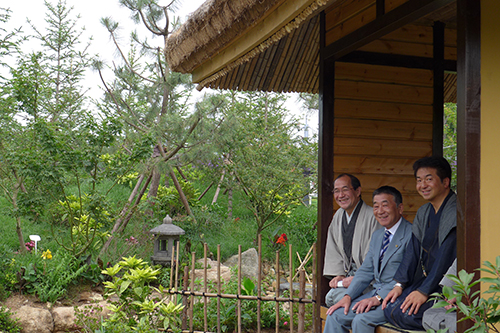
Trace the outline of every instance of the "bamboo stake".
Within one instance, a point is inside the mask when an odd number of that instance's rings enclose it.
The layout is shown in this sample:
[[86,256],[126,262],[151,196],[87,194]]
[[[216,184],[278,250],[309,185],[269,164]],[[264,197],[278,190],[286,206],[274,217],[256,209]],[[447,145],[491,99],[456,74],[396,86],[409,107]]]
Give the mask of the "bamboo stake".
[[[301,302],[299,302],[298,324],[298,333],[302,333],[304,332],[305,320],[305,304]],[[301,299],[305,298],[305,271],[303,268],[300,272],[299,277],[299,285],[300,283],[299,292],[299,299]]]
[[[217,297],[230,299],[253,300],[258,300],[258,296],[245,295],[227,294],[222,294],[218,295],[217,293],[202,292],[190,291],[182,291],[166,290],[165,292],[167,293],[184,295],[199,296],[205,296],[208,298],[215,298]],[[287,297],[274,297],[272,296],[270,297],[265,296],[260,298],[262,301],[285,302],[289,302],[291,298]],[[312,303],[315,302],[311,299],[304,299],[300,300],[299,298],[293,298],[292,301],[295,302]]]
[[304,267],[308,261],[312,256],[311,252],[315,246],[315,244],[313,244],[306,255],[304,259],[304,261],[302,261],[297,251],[297,254],[298,258],[301,263],[301,264],[297,269],[297,271],[295,275],[294,274],[294,279],[298,276],[300,269],[304,268]]
[[[241,245],[239,245],[238,248],[238,296],[241,295]],[[238,298],[237,303],[238,324],[238,333],[241,333],[241,300],[242,299]]]
[[[169,287],[171,290],[173,286],[174,268],[173,263],[174,265],[174,263],[175,245],[173,245],[171,249],[171,254],[170,273],[170,278]],[[169,302],[172,302],[172,299],[173,295],[171,294],[169,298]]]
[[[279,296],[279,291],[280,285],[279,287],[280,282],[279,265],[279,251],[276,251],[276,286],[275,295],[277,299]],[[276,321],[275,319],[275,333],[279,333],[279,304],[277,301],[275,304]]]
[[[192,257],[191,270],[192,274],[191,279],[191,292],[194,292],[195,269],[195,252],[192,252]],[[192,296],[190,299],[190,308],[189,312],[190,318],[189,330],[192,331],[193,331],[193,320],[194,300],[194,295],[190,295]]]
[[[176,291],[178,288],[179,267],[178,262],[179,264],[179,253],[180,243],[178,240],[177,244],[176,253],[176,259],[174,263],[175,265],[175,278],[174,287]],[[175,304],[177,304],[177,298],[175,301]]]
[[[204,243],[204,293],[207,293],[207,247],[207,243]],[[204,332],[208,331],[207,312],[208,299],[207,296],[204,296]]]
[[[219,243],[217,246],[217,263],[218,261],[217,270],[217,275],[218,279],[217,286],[218,294],[221,294],[221,257],[220,253],[221,251],[221,247]],[[217,333],[220,333],[221,329],[220,316],[220,306],[221,300],[219,296],[217,299]]]
[[261,333],[261,301],[260,299],[262,291],[262,285],[261,287],[262,281],[262,238],[260,233],[258,236],[258,276],[257,295],[258,299],[257,300],[257,333]]
[[290,318],[289,323],[290,333],[293,333],[293,281],[293,271],[294,273],[293,266],[293,257],[292,252],[293,254],[292,248],[292,244],[289,244],[289,283],[290,287],[289,290],[290,294],[289,296],[290,300],[289,305],[289,316]]
[[[183,298],[183,306],[184,306],[182,314],[182,324],[181,328],[184,330],[187,330],[188,307],[188,296],[184,295]],[[189,274],[189,267],[185,265],[184,269],[183,286],[183,290],[188,290]]]
[[[313,244],[312,264],[313,262],[312,269],[312,295],[313,299],[317,302],[319,302],[316,285],[317,267],[316,258],[317,260],[317,252],[316,243]],[[314,333],[319,332],[317,331],[321,329],[321,323],[317,321],[320,320],[319,315],[320,314],[316,312],[316,306],[314,306],[313,311],[312,320],[313,318],[313,331]]]
[[[296,252],[298,259],[300,263],[301,264],[297,270],[297,271],[294,276],[294,278],[298,275],[301,269],[304,269],[304,267],[307,262],[307,261],[311,258],[306,256],[304,259],[304,261],[302,261],[298,252]],[[311,281],[306,271],[306,278],[309,283],[311,283]]]

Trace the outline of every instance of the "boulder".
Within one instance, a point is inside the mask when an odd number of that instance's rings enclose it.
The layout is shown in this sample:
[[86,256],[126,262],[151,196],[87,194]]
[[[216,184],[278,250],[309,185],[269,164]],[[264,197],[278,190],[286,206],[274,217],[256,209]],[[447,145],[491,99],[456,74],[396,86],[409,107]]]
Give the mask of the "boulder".
[[52,316],[48,309],[38,308],[27,306],[21,306],[16,312],[15,317],[19,319],[19,323],[22,328],[22,333],[30,333],[34,332],[41,333],[52,333],[54,328],[54,324]]
[[[258,279],[258,253],[255,248],[251,248],[241,253],[241,272],[242,276],[252,279],[255,281]],[[234,255],[227,260],[224,264],[229,267],[233,267],[238,265],[238,255]]]
[[74,307],[57,307],[52,309],[52,316],[54,324],[54,333],[62,333],[70,331],[74,331],[78,328],[75,326]]
[[[218,262],[207,258],[207,281],[218,282],[218,277],[217,272]],[[231,272],[230,268],[225,265],[221,264],[220,270],[221,274],[221,281],[229,281],[231,278]],[[200,269],[195,269],[195,279],[200,279],[203,283],[204,273],[204,268]],[[203,258],[196,261],[202,264],[202,268],[204,263]]]

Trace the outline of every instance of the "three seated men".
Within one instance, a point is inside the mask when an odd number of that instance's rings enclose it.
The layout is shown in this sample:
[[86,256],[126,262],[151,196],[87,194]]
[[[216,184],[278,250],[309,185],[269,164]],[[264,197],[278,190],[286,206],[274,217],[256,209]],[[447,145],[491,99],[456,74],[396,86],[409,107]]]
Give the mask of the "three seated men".
[[[375,326],[387,321],[400,328],[422,330],[422,318],[424,311],[432,306],[432,302],[427,302],[430,294],[441,291],[439,283],[448,269],[456,258],[456,194],[450,189],[451,175],[451,168],[448,162],[442,157],[433,156],[420,159],[413,164],[417,191],[428,203],[420,207],[411,226],[412,231],[404,248],[395,252],[399,255],[391,257],[390,265],[383,271],[377,271],[373,264],[377,250],[381,253],[384,241],[381,237],[382,230],[373,233],[369,252],[340,299],[330,306],[324,332],[340,332],[352,327],[353,332],[373,332]],[[374,191],[374,212],[379,223],[387,229],[392,229],[390,224],[383,225],[375,212],[375,198],[380,201],[378,190]],[[373,279],[373,287],[365,295],[358,290],[362,287],[367,288]],[[328,245],[325,254],[325,268],[331,255],[327,256],[329,249]],[[394,195],[395,206],[400,205]],[[366,286],[366,280],[370,278],[370,273],[372,278]]]

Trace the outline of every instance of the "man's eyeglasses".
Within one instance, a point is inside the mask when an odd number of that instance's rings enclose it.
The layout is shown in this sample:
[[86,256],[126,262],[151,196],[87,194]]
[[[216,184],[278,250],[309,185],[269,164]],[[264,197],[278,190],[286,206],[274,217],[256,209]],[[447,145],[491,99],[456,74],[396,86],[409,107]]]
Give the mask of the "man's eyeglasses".
[[341,194],[339,193],[345,194],[349,192],[350,190],[354,190],[353,189],[352,187],[343,187],[340,189],[337,188],[333,190],[333,193],[336,194]]

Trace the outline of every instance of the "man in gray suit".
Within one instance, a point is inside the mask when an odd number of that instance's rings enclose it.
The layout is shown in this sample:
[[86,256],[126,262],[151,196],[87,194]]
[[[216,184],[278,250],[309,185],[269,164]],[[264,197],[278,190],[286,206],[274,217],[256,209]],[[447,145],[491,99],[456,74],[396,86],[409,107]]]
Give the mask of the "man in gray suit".
[[[394,282],[393,277],[399,266],[403,257],[407,244],[411,238],[412,232],[411,224],[402,217],[403,209],[401,192],[390,186],[382,186],[373,192],[373,212],[378,222],[384,227],[374,232],[371,239],[368,252],[363,263],[356,273],[343,298],[328,309],[324,333],[349,332],[350,328],[355,333],[375,332],[375,326],[386,322],[385,316],[381,306],[383,300],[392,289]],[[373,282],[373,290],[363,295],[363,291]]]

